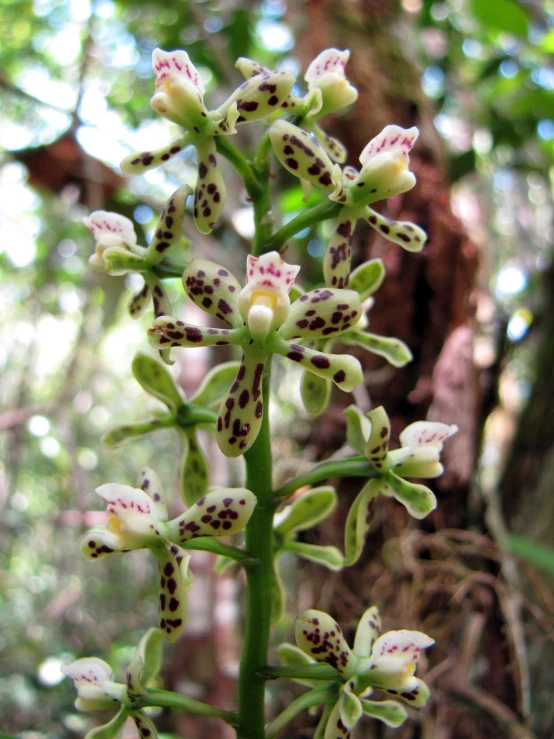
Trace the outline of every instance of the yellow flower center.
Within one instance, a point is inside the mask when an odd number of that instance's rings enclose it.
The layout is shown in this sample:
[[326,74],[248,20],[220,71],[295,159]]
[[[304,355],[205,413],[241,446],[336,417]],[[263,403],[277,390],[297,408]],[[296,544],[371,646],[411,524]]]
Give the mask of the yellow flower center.
[[250,301],[250,306],[263,306],[269,308],[273,312],[275,311],[277,304],[277,296],[272,293],[259,291],[257,291],[252,294]]
[[120,519],[114,515],[113,515],[108,518],[108,527],[111,532],[120,535],[124,532],[124,528]]

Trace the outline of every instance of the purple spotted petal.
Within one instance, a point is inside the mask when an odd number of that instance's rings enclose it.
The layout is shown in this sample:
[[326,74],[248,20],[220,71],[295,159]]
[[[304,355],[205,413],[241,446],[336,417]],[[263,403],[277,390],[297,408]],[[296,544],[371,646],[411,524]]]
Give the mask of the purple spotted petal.
[[364,218],[378,233],[388,240],[399,245],[406,250],[412,252],[417,252],[421,251],[427,238],[425,231],[415,224],[403,221],[395,221],[380,214],[368,207],[364,212]]
[[142,711],[137,712],[133,711],[130,714],[136,726],[139,738],[142,739],[158,739],[158,733],[154,724],[150,718]]
[[140,152],[134,152],[125,157],[120,164],[120,168],[127,174],[132,175],[140,174],[157,167],[168,161],[174,156],[183,150],[190,143],[190,136],[186,134],[184,136],[175,141],[170,144],[155,150],[148,150]]
[[303,371],[300,388],[302,400],[305,408],[310,415],[317,416],[324,412],[329,402],[331,391],[331,384],[329,380],[319,377],[308,371]]
[[326,286],[334,288],[345,288],[348,284],[350,271],[353,235],[357,218],[354,212],[344,207],[340,214],[336,228],[327,246],[323,260],[323,271]]
[[220,449],[226,456],[233,457],[239,456],[249,449],[254,442],[259,432],[263,415],[262,383],[264,368],[268,355],[257,352],[253,353],[245,351],[237,376],[227,395],[221,404],[217,421],[217,439]]
[[204,496],[199,500],[186,512],[168,524],[169,535],[171,540],[181,543],[203,536],[214,536],[218,537],[236,533],[244,529],[251,515],[256,503],[256,498],[251,492],[243,488],[220,488]]
[[153,503],[155,514],[159,521],[166,521],[168,516],[166,498],[161,482],[156,472],[151,467],[145,467],[140,473],[138,483],[139,487],[150,497]]
[[324,150],[333,161],[342,164],[346,161],[347,155],[347,151],[344,145],[336,138],[329,135],[316,125],[313,129],[314,134]]
[[201,259],[193,259],[183,273],[183,284],[188,296],[199,308],[236,328],[243,326],[244,322],[238,307],[238,298],[242,287],[228,270],[213,262]]
[[272,344],[273,351],[297,363],[304,368],[319,376],[332,381],[341,389],[347,392],[351,391],[364,380],[361,365],[357,359],[349,355],[340,355],[318,352],[298,344],[275,340]]
[[143,315],[149,304],[151,299],[151,291],[147,282],[145,281],[143,286],[132,297],[128,305],[128,312],[131,318],[136,319]]
[[198,160],[198,175],[195,192],[193,214],[196,226],[201,233],[210,234],[220,216],[224,206],[227,192],[223,174],[218,161],[215,142],[213,138],[207,138],[197,144]]
[[390,422],[384,407],[380,406],[371,410],[367,415],[371,424],[371,431],[366,446],[365,454],[376,469],[382,470],[386,461],[390,436]]
[[188,570],[190,555],[176,545],[166,546],[153,550],[158,563],[160,578],[159,603],[159,626],[167,641],[174,642],[183,630],[187,618],[188,608],[187,591],[192,583],[192,578]]
[[258,62],[246,57],[239,57],[235,63],[235,67],[238,69],[245,79],[248,79],[255,76],[263,74],[270,74],[271,70]]
[[325,728],[324,734],[320,734],[321,739],[351,739],[352,735],[350,729],[345,724],[341,715],[340,706],[341,706],[342,690],[339,699],[335,704],[330,712]]
[[353,667],[356,660],[343,636],[342,629],[334,619],[326,613],[318,610],[309,609],[296,618],[295,636],[297,645],[307,654],[319,662],[326,662],[343,674]]
[[240,344],[242,339],[242,332],[238,330],[220,329],[193,326],[168,316],[161,316],[148,331],[149,340],[156,349],[166,349],[178,346],[186,347],[213,346],[235,344]]
[[331,193],[335,190],[335,184],[333,178],[333,164],[318,141],[307,132],[283,120],[279,120],[270,127],[270,137],[275,154],[283,166],[290,172],[297,177],[307,181]]
[[362,489],[350,507],[345,525],[345,565],[349,566],[355,563],[359,558],[363,550],[366,536],[371,524],[375,500],[381,490],[383,483],[378,477],[377,479],[370,479]]
[[303,295],[291,305],[290,311],[287,319],[277,334],[286,339],[301,337],[306,338],[329,338],[337,336],[357,323],[361,315],[362,308],[358,293],[350,290],[319,288]]
[[365,611],[360,620],[357,627],[356,632],[353,650],[357,656],[366,658],[370,656],[374,645],[381,632],[382,625],[379,610],[376,606],[372,606]]
[[275,72],[271,71],[263,72],[247,79],[228,99],[216,112],[224,115],[231,105],[235,104],[239,114],[236,123],[258,120],[269,115],[279,108],[286,100],[295,82],[295,76],[293,72],[285,70]]
[[163,258],[165,253],[180,240],[182,233],[182,226],[187,198],[191,194],[192,190],[187,184],[177,189],[169,199],[162,213],[156,228],[154,235],[145,255],[147,261],[151,264],[158,264]]

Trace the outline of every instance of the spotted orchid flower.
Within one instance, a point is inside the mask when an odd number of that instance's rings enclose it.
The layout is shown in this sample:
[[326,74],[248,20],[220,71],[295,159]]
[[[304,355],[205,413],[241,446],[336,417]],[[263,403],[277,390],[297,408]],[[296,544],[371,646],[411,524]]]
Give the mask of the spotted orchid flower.
[[111,554],[146,548],[150,549],[157,560],[160,572],[159,616],[160,628],[169,641],[174,641],[184,628],[187,612],[187,591],[192,581],[188,568],[190,556],[184,549],[186,542],[200,536],[223,536],[241,531],[248,521],[255,505],[255,498],[251,492],[242,488],[234,489],[220,488],[209,493],[194,504],[182,515],[171,521],[167,521],[167,507],[162,487],[156,474],[151,468],[145,468],[140,475],[140,488],[114,483],[102,485],[96,491],[107,503],[108,523],[106,529],[90,531],[81,539],[81,551],[87,559],[95,560]]
[[[337,622],[327,613],[311,609],[301,614],[296,621],[296,648],[291,645],[284,645],[278,650],[282,661],[289,666],[322,662],[329,664],[343,676],[344,682],[339,688],[337,701],[334,707],[324,712],[318,731],[324,739],[346,739],[363,715],[368,715],[396,728],[408,717],[405,708],[395,700],[389,701],[379,701],[367,700],[376,687],[414,706],[424,706],[429,696],[429,690],[425,683],[414,675],[417,661],[422,650],[432,645],[435,641],[421,632],[404,630],[388,632],[380,636],[381,622],[378,609],[373,605],[363,614],[356,631],[353,649],[349,647]],[[308,680],[310,687],[317,686],[317,678]]]
[[417,422],[408,426],[400,435],[401,448],[389,452],[390,423],[384,407],[375,408],[365,415],[354,405],[346,409],[348,443],[360,454],[367,457],[378,474],[369,480],[355,499],[349,511],[345,527],[345,562],[350,565],[359,558],[370,523],[373,506],[379,493],[395,498],[402,503],[413,517],[423,519],[437,506],[436,498],[432,491],[424,485],[411,482],[403,478],[410,477],[425,479],[438,477],[443,473],[440,457],[444,441],[457,432],[457,426],[434,422]]
[[297,339],[325,338],[345,332],[359,317],[361,306],[358,294],[347,290],[316,289],[302,296],[291,305],[289,295],[298,267],[287,265],[275,251],[259,257],[248,256],[246,284],[244,289],[226,269],[202,259],[194,259],[183,272],[183,282],[188,296],[201,309],[228,324],[230,328],[207,328],[190,325],[168,316],[157,319],[149,332],[151,343],[157,348],[233,345],[242,347],[243,356],[237,376],[221,405],[217,421],[217,438],[220,448],[227,456],[234,457],[246,452],[258,435],[263,415],[262,380],[266,363],[272,354],[280,354],[320,377],[328,378],[344,391],[350,391],[363,380],[359,361],[350,356],[329,354],[312,350],[290,340]]
[[196,226],[201,233],[210,234],[221,214],[226,200],[226,188],[223,173],[219,165],[216,149],[216,137],[222,135],[232,135],[236,133],[236,124],[259,120],[271,114],[285,102],[295,81],[295,75],[289,71],[273,72],[265,69],[244,83],[215,111],[208,111],[204,102],[205,89],[199,73],[184,50],[167,51],[155,49],[152,56],[152,64],[156,79],[156,90],[150,102],[153,109],[162,116],[185,129],[185,134],[169,145],[155,151],[133,152],[121,162],[121,169],[128,174],[137,174],[161,165],[190,145],[196,147],[198,158],[198,173],[194,196],[193,214]]
[[[373,259],[357,267],[350,275],[349,288],[358,292],[363,305],[359,321],[336,339],[320,340],[315,342],[318,349],[327,352],[333,351],[334,344],[338,341],[342,344],[358,346],[364,350],[382,357],[390,364],[396,367],[405,366],[413,357],[407,345],[399,339],[392,337],[384,337],[367,331],[369,324],[367,313],[374,303],[372,296],[382,284],[386,272],[381,259]],[[301,381],[301,396],[306,409],[312,416],[318,416],[326,409],[330,394],[330,384],[328,380],[304,372]]]
[[324,254],[323,267],[325,282],[329,287],[347,287],[349,278],[353,236],[357,221],[363,219],[382,236],[409,251],[421,251],[426,239],[426,233],[415,224],[390,219],[371,209],[369,204],[407,191],[415,185],[415,177],[409,169],[409,153],[418,135],[418,128],[404,129],[398,126],[389,125],[365,147],[359,158],[363,166],[359,173],[354,167],[346,167],[341,171],[338,165],[334,165],[321,145],[307,132],[288,122],[279,120],[270,127],[270,137],[276,156],[285,168],[303,181],[326,191],[330,200],[342,204],[335,229]]
[[113,682],[113,674],[110,665],[96,657],[81,658],[61,669],[67,676],[73,679],[77,694],[75,706],[78,710],[86,712],[100,710],[108,710],[119,705],[119,712],[107,723],[89,731],[84,739],[117,739],[121,734],[128,716],[133,719],[140,739],[157,739],[158,734],[152,720],[141,710],[134,707],[139,700],[147,696],[146,686],[157,676],[162,664],[162,633],[157,629],[150,629],[142,638],[138,646],[137,651],[127,670],[125,684]]

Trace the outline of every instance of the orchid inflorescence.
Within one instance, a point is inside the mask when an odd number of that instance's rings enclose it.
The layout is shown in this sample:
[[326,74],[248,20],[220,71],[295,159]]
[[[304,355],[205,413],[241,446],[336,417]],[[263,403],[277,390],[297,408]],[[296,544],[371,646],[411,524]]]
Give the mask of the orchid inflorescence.
[[[235,63],[245,80],[220,106],[210,111],[201,74],[184,50],[153,50],[155,84],[151,108],[181,129],[178,140],[156,149],[128,154],[120,166],[127,174],[139,174],[167,162],[192,145],[199,161],[195,182],[184,183],[169,197],[149,244],[140,246],[132,221],[115,213],[97,210],[84,220],[97,242],[90,266],[114,276],[139,272],[145,283],[130,300],[129,313],[134,319],[142,315],[152,300],[154,317],[147,336],[164,363],[141,351],[134,357],[132,372],[142,388],[165,406],[150,419],[117,425],[103,436],[110,448],[163,427],[176,429],[181,440],[181,493],[188,509],[171,519],[159,476],[148,466],[141,471],[137,488],[118,483],[102,484],[96,491],[107,505],[107,525],[83,535],[80,549],[88,560],[139,549],[150,549],[159,567],[159,626],[143,638],[123,684],[113,682],[111,668],[97,657],[80,659],[65,668],[78,690],[77,708],[84,711],[120,706],[111,722],[89,732],[89,739],[118,737],[128,716],[134,720],[141,737],[155,737],[155,728],[144,706],[179,705],[187,710],[217,717],[236,727],[238,737],[263,735],[263,676],[258,655],[267,651],[270,624],[281,620],[287,599],[278,564],[284,555],[297,555],[336,571],[360,558],[378,494],[396,498],[414,518],[425,518],[438,504],[431,489],[411,479],[431,479],[441,474],[440,452],[457,426],[423,420],[410,425],[399,435],[400,448],[389,449],[391,430],[387,412],[380,406],[364,414],[354,403],[345,409],[348,446],[358,455],[315,467],[271,491],[271,446],[267,419],[271,360],[275,354],[301,368],[301,397],[307,411],[316,417],[326,409],[333,385],[348,394],[364,381],[360,359],[335,348],[354,346],[380,356],[397,368],[412,360],[410,349],[399,339],[369,333],[366,314],[385,275],[383,261],[375,258],[351,270],[353,238],[357,222],[362,219],[386,239],[413,253],[422,250],[427,236],[416,224],[391,220],[370,207],[376,202],[408,192],[416,184],[409,157],[419,130],[390,124],[370,140],[359,156],[360,170],[348,165],[346,148],[320,128],[320,118],[352,105],[359,94],[344,72],[350,52],[327,48],[312,61],[305,74],[306,94],[297,94],[295,74],[286,70],[274,71],[247,57]],[[420,631],[398,630],[380,635],[380,614],[374,605],[362,615],[351,650],[332,616],[312,609],[297,617],[296,645],[283,644],[278,650],[285,676],[305,683],[312,691],[302,706],[323,705],[317,739],[346,739],[364,714],[397,728],[408,717],[402,702],[423,707],[430,694],[425,682],[414,676],[418,655],[434,641]],[[247,573],[247,646],[239,678],[239,709],[237,715],[185,697],[146,688],[161,666],[161,641],[174,642],[186,625],[187,593],[191,585],[190,550],[197,548],[219,555],[218,570],[241,564]],[[284,261],[281,250],[296,221],[275,232],[269,186],[271,150],[287,172],[299,179],[304,192],[319,191],[320,203],[299,219],[297,231],[331,217],[337,218],[322,260],[322,286],[305,291],[298,282],[299,266]],[[227,199],[221,158],[226,157],[242,176],[254,209],[256,232],[252,252],[233,269],[193,255],[191,241],[182,235],[188,211],[199,233],[208,234],[217,226]],[[339,499],[335,488],[314,483],[351,474],[352,465],[366,479],[347,516],[343,548],[307,543],[297,536],[331,517]],[[174,348],[236,347],[237,357],[214,367],[191,397],[186,398],[166,365]],[[198,440],[198,430],[211,432],[226,457],[245,457],[246,487],[210,488],[210,466]],[[180,276],[189,302],[215,320],[213,326],[189,324],[170,303],[162,279]],[[248,159],[231,143],[238,126],[258,121],[267,128],[253,159]],[[274,737],[292,716],[294,705],[267,726],[267,737]],[[245,548],[221,539],[247,530]],[[393,700],[369,700],[374,690],[385,691]]]

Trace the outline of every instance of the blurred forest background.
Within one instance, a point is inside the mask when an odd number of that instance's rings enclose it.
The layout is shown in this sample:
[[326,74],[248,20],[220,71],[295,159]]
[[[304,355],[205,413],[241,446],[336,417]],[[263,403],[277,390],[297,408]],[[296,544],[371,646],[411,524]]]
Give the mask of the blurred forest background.
[[[420,628],[438,640],[421,672],[432,689],[432,701],[395,733],[367,720],[358,736],[402,739],[545,738],[554,736],[554,544],[554,292],[552,184],[554,143],[554,3],[550,0],[263,0],[149,1],[145,0],[0,0],[0,367],[0,730],[25,739],[71,739],[95,724],[73,708],[74,688],[59,672],[61,664],[92,653],[124,668],[143,630],[155,622],[156,587],[152,561],[142,552],[89,565],[78,553],[79,536],[102,517],[94,488],[107,480],[133,484],[143,464],[175,472],[164,477],[165,485],[177,488],[179,440],[169,429],[109,450],[99,440],[111,425],[155,414],[159,409],[131,376],[130,363],[137,349],[148,350],[145,331],[150,319],[130,320],[126,307],[137,280],[90,273],[87,262],[94,244],[81,219],[94,209],[116,210],[133,219],[144,244],[168,195],[183,181],[195,182],[195,163],[191,152],[144,176],[126,180],[116,166],[129,151],[160,146],[176,133],[148,107],[153,88],[152,48],[185,48],[200,70],[214,108],[242,81],[232,64],[241,55],[303,74],[310,60],[327,46],[352,49],[347,74],[361,95],[352,110],[325,123],[346,145],[353,165],[365,143],[388,123],[419,126],[422,133],[411,157],[419,185],[386,205],[391,217],[412,220],[428,230],[430,240],[421,255],[406,254],[368,230],[356,231],[356,263],[379,255],[388,272],[370,316],[372,332],[400,336],[414,350],[414,362],[400,371],[364,355],[367,383],[359,402],[384,403],[396,429],[427,416],[461,427],[445,453],[446,474],[436,484],[440,508],[424,522],[408,521],[402,506],[380,499],[364,557],[344,574],[323,572],[315,566],[284,562],[292,598],[277,637],[288,640],[294,613],[311,606],[332,612],[344,626],[353,626],[369,602],[381,606],[386,628]],[[164,685],[202,699],[232,706],[239,645],[239,587],[233,574],[215,578],[209,555],[194,553],[190,623],[163,671]],[[327,415],[312,426],[300,403],[297,379],[280,366],[273,418],[282,481],[307,462],[343,453],[345,398],[336,396]],[[202,254],[236,268],[251,228],[250,208],[237,180],[214,236],[202,238],[185,219],[185,232]],[[302,263],[304,280],[317,280],[329,223],[294,238],[289,261]],[[229,737],[218,724],[164,714],[156,720],[167,737]],[[213,361],[209,350],[177,351],[175,372],[186,392],[192,392]],[[277,217],[287,221],[304,207],[298,183],[276,167],[281,189],[276,202]],[[341,546],[344,516],[362,481],[349,480],[332,524],[310,541]],[[217,483],[241,480],[240,462],[231,466],[205,437]],[[276,710],[297,693],[277,682],[271,686],[270,708]],[[286,736],[310,737],[316,719],[304,714]],[[179,280],[167,283],[176,311],[184,310]],[[255,126],[240,132],[240,144],[248,151],[255,140]]]

